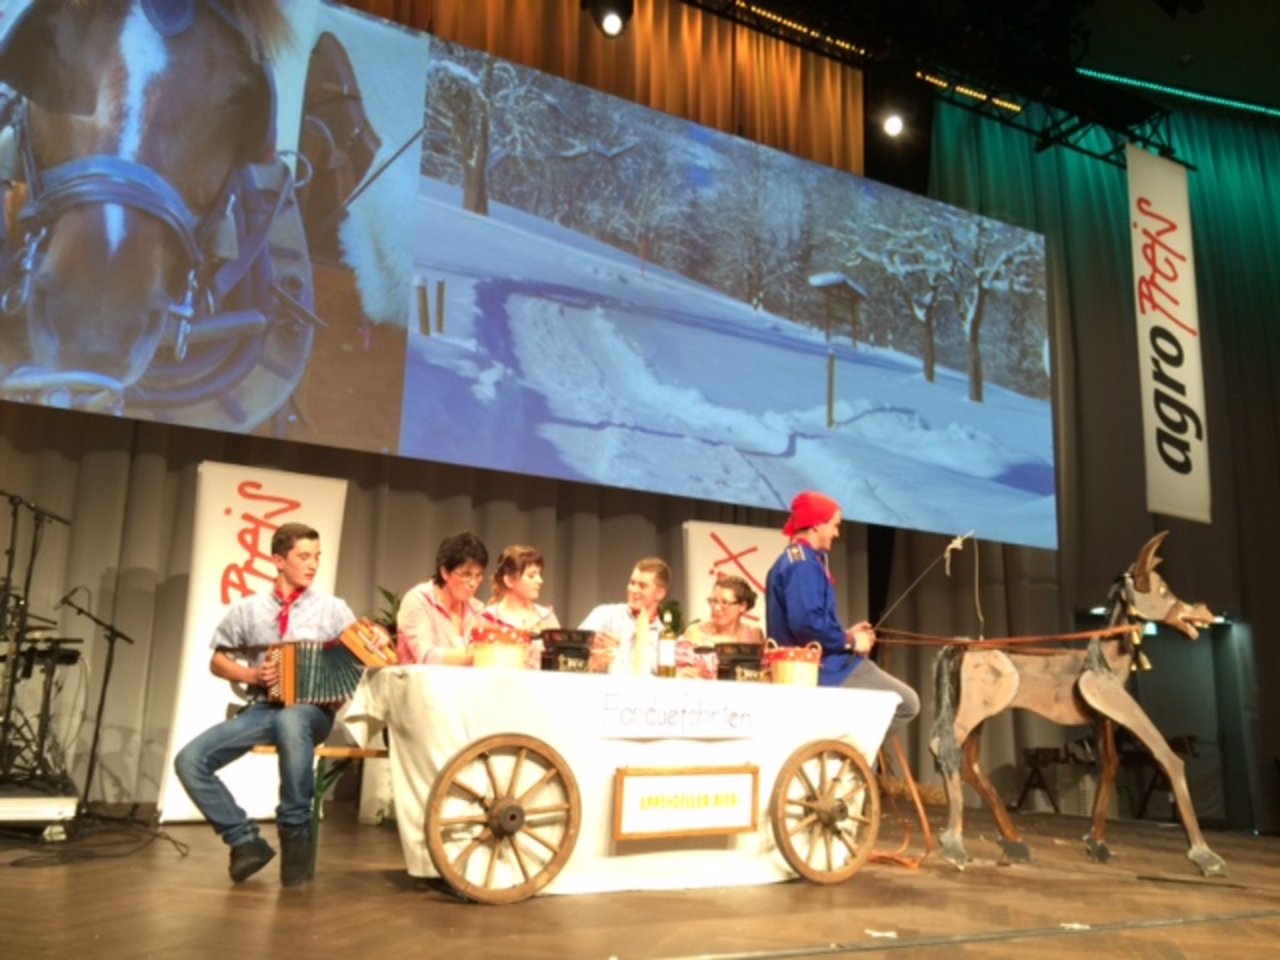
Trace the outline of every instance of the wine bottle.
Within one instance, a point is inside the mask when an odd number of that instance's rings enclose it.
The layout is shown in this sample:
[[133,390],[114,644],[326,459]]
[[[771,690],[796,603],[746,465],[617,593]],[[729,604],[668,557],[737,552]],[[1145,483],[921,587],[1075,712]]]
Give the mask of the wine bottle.
[[662,613],[662,628],[658,642],[657,673],[658,677],[676,677],[676,650],[677,636],[672,620],[672,612],[668,610]]

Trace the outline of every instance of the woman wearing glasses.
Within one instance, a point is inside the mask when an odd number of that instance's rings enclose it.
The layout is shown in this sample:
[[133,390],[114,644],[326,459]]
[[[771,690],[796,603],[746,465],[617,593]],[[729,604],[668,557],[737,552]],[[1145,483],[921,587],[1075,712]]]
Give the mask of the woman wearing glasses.
[[472,629],[479,622],[484,605],[474,597],[483,581],[489,557],[484,543],[471,532],[461,532],[446,538],[439,546],[436,557],[436,572],[432,580],[416,585],[404,595],[397,613],[397,650],[400,664],[423,663],[467,664],[471,661],[467,643]]
[[686,630],[677,647],[677,672],[680,676],[716,679],[718,671],[718,658],[711,648],[719,644],[762,644],[764,639],[760,628],[742,622],[744,615],[754,607],[757,595],[746,580],[737,576],[725,576],[716,581],[708,598],[709,619],[691,624]]
[[696,646],[710,646],[720,643],[764,643],[762,631],[757,627],[743,622],[744,615],[753,609],[758,595],[746,580],[737,576],[725,576],[716,581],[708,598],[710,615],[708,620],[691,625],[684,636]]

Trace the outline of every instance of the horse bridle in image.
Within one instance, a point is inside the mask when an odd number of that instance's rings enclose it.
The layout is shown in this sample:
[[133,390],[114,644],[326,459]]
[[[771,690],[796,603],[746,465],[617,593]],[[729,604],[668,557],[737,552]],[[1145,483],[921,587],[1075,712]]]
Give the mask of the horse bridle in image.
[[[176,240],[185,262],[185,289],[168,306],[162,343],[172,347],[173,361],[154,358],[140,382],[128,387],[93,371],[53,371],[26,364],[0,374],[0,397],[134,413],[191,407],[182,423],[243,431],[257,426],[283,404],[305,368],[316,326],[309,256],[300,212],[292,169],[274,149],[274,135],[263,150],[272,154],[268,162],[246,164],[231,170],[218,198],[203,217],[196,215],[168,179],[147,165],[112,155],[87,155],[42,171],[29,135],[26,99],[17,95],[0,113],[0,129],[8,128],[18,155],[9,162],[27,186],[27,199],[17,219],[22,238],[15,247],[0,227],[0,308],[10,317],[25,311],[52,225],[65,212],[78,206],[116,204],[161,221]],[[264,361],[273,365],[269,376],[293,384],[282,397],[278,389],[249,389],[251,402],[266,399],[267,410],[249,410],[236,386]],[[219,3],[209,5],[233,23]],[[188,23],[166,25],[169,30],[187,29]]]

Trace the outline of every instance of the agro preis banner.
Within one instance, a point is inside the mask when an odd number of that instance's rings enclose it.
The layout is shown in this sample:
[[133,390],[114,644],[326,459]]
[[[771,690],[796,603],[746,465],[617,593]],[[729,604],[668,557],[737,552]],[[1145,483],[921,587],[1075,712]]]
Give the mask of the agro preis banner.
[[1211,491],[1200,329],[1196,293],[1191,221],[1186,169],[1175,162],[1149,154],[1131,144],[1126,149],[1134,291],[1138,340],[1148,507],[1149,511],[1206,523],[1211,522]]

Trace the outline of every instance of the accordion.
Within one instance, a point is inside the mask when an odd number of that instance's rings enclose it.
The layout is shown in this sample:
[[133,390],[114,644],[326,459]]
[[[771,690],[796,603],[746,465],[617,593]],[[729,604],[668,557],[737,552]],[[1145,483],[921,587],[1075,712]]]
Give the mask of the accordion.
[[267,689],[269,701],[290,705],[305,703],[320,705],[339,705],[353,694],[366,667],[390,665],[398,662],[394,647],[385,629],[369,620],[362,619],[352,624],[335,640],[327,642],[303,641],[273,645],[267,649],[267,660],[277,666],[278,680]]

